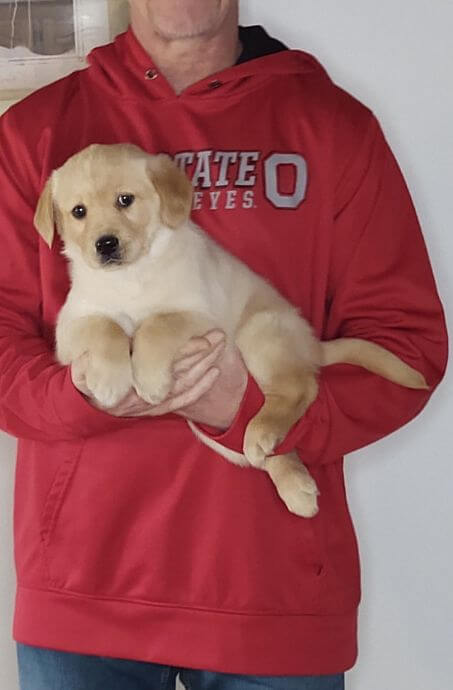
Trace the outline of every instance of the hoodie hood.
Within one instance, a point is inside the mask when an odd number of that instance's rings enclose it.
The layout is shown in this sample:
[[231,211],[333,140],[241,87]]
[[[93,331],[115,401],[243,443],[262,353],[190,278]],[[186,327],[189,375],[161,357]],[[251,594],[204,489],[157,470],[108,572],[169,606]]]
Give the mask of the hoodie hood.
[[288,50],[287,46],[280,41],[268,35],[266,31],[260,26],[255,26],[245,27],[239,26],[239,39],[242,45],[242,52],[236,64],[242,64],[251,60]]
[[114,42],[94,49],[88,57],[90,75],[97,83],[98,87],[114,91],[116,95],[128,99],[172,99],[191,96],[211,98],[224,97],[240,91],[254,90],[271,77],[282,75],[301,75],[316,72],[325,73],[314,57],[302,51],[287,49],[284,44],[268,35],[261,26],[240,27],[240,39],[244,48],[237,64],[193,84],[178,96],[135,36],[131,28],[116,38]]

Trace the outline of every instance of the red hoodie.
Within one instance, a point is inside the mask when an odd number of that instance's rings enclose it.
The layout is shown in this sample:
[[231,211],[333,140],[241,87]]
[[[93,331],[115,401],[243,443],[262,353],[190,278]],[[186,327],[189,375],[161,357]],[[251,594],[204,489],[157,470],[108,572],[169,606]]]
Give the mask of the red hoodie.
[[[297,447],[321,489],[319,516],[308,521],[289,514],[265,473],[232,465],[198,442],[180,417],[118,419],[91,407],[72,385],[69,371],[54,362],[53,335],[56,317],[68,291],[68,270],[57,243],[50,251],[32,226],[37,199],[50,172],[89,143],[134,142],[149,151],[175,154],[195,182],[194,218],[224,246],[274,283],[309,319],[322,339],[356,335],[387,347],[424,374],[433,390],[440,380],[446,361],[446,337],[442,311],[416,216],[399,169],[371,112],[334,85],[313,57],[298,51],[286,51],[252,60],[200,81],[177,97],[130,32],[92,53],[89,68],[44,88],[9,110],[1,121],[0,388],[1,426],[19,439],[15,503],[15,555],[18,578],[14,636],[19,642],[68,651],[126,658],[226,672],[257,674],[329,674],[349,669],[356,659],[356,617],[360,594],[358,550],[344,491],[342,456],[385,435],[412,419],[425,405],[430,394],[402,388],[357,368],[336,365],[322,371],[320,396],[282,445],[285,450]],[[229,431],[214,437],[240,451],[244,428],[262,402],[255,383],[251,379],[240,412]]]

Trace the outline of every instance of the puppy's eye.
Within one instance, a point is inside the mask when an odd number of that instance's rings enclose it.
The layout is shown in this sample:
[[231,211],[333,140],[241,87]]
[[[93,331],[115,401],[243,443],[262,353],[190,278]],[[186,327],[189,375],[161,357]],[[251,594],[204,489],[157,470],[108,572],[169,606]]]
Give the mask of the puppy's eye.
[[130,194],[121,194],[117,197],[116,204],[118,208],[125,208],[129,207],[133,203],[135,199],[134,195]]
[[87,214],[87,210],[85,206],[83,205],[78,205],[73,208],[71,212],[74,218],[79,219],[80,219],[84,218]]

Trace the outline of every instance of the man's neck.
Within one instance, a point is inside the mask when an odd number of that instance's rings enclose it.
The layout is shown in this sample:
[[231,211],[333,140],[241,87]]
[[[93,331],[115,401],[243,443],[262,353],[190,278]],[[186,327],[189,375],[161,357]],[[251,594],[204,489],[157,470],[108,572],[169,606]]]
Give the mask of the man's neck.
[[238,26],[237,21],[226,23],[216,35],[174,40],[166,40],[148,28],[132,24],[133,31],[144,48],[152,58],[156,66],[160,70],[177,94],[180,93],[193,84],[215,73],[234,65],[239,57],[241,50],[238,35]]

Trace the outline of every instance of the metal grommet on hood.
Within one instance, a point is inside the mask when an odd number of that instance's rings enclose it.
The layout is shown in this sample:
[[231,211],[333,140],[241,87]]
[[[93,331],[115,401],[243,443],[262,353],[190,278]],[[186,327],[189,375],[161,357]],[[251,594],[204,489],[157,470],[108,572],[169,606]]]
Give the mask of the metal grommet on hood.
[[216,80],[211,81],[208,85],[209,88],[211,89],[215,89],[219,88],[223,85],[221,81],[216,79]]
[[152,68],[149,69],[145,71],[145,79],[149,80],[153,80],[157,78],[159,73],[158,72],[156,69]]

